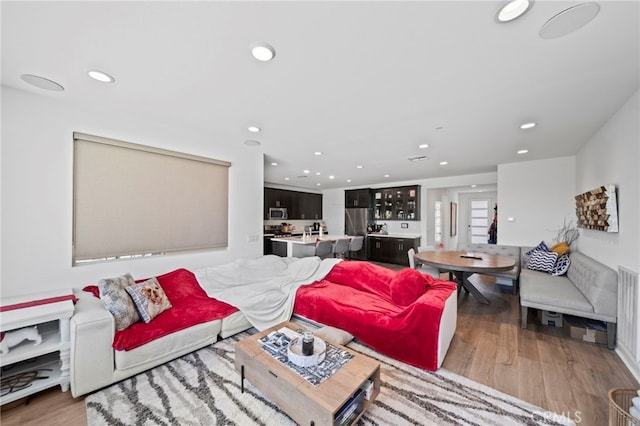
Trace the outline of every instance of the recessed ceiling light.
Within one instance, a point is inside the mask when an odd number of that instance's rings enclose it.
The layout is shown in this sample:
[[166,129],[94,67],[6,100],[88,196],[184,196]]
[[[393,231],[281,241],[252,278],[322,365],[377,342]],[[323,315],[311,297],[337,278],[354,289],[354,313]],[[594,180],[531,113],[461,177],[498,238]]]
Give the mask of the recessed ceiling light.
[[476,188],[478,186],[474,184],[470,186],[473,188]]
[[36,75],[26,74],[22,74],[21,77],[22,80],[34,86],[45,90],[56,91],[63,91],[64,87],[56,82],[52,80],[42,77]]
[[318,151],[314,152],[315,157],[316,156],[320,156],[324,154],[323,153],[319,151]]
[[357,165],[356,168],[358,169],[362,169],[365,167],[361,165]]
[[284,179],[285,181],[289,181],[291,179],[289,177],[285,177]]
[[534,122],[527,122],[529,123],[525,123],[520,126],[521,129],[528,129],[532,128],[536,126],[536,123]]
[[249,126],[248,129],[249,132],[256,133],[261,131],[261,128],[254,126]]
[[278,163],[276,162],[272,162],[271,165],[274,166],[278,166]]
[[275,49],[270,45],[266,43],[256,43],[251,46],[251,53],[255,59],[259,60],[264,62],[272,60],[275,56]]
[[303,173],[308,174],[310,173],[310,171],[305,169],[304,171],[303,169]]
[[500,23],[504,23],[512,21],[518,18],[528,11],[532,6],[534,2],[533,0],[510,0],[502,5],[498,11],[496,15],[496,20]]
[[521,149],[523,150],[519,150],[518,149],[517,154],[524,154],[528,153],[528,150],[526,149]]
[[439,164],[443,166],[448,164],[448,162],[446,161],[441,161]]
[[335,179],[335,176],[331,175],[330,174],[329,179]]
[[116,80],[111,76],[103,72],[96,70],[90,70],[89,72],[88,70],[88,75],[95,80],[102,82],[108,83],[112,83]]
[[599,11],[600,6],[596,3],[590,2],[576,5],[568,8],[562,11],[551,18],[542,26],[539,32],[540,37],[544,39],[550,39],[564,36],[578,30],[586,25],[595,18]]
[[255,147],[256,146],[260,146],[261,144],[260,142],[253,140],[245,140],[244,143],[247,146]]
[[417,146],[421,149],[425,149],[429,147],[429,144],[424,143]]
[[321,186],[321,183],[318,183],[315,185],[320,186]]
[[346,182],[350,183],[351,181],[351,179],[347,179]]
[[322,174],[319,172],[314,173],[318,176],[319,176]]
[[384,177],[387,178],[391,176],[389,174],[385,174]]

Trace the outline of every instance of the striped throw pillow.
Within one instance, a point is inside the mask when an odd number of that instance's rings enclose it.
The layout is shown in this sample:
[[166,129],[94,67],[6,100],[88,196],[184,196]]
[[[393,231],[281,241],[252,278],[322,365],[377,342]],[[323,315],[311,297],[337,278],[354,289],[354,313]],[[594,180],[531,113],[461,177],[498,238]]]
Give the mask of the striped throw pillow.
[[521,257],[522,257],[521,261],[523,269],[524,268],[528,268],[528,264],[531,256],[535,251],[540,251],[547,252],[551,251],[544,241],[541,241],[536,247],[524,253]]
[[555,266],[558,257],[557,253],[553,252],[543,251],[534,251],[531,255],[527,265],[527,268],[531,270],[535,270],[547,272],[551,272]]

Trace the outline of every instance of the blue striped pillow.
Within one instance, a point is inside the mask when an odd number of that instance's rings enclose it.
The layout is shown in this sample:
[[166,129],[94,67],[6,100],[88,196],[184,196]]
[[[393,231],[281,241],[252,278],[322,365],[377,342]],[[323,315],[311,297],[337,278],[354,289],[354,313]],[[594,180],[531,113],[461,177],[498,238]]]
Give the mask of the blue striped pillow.
[[551,251],[544,241],[541,241],[536,247],[522,254],[522,260],[521,258],[522,267],[527,268],[528,268],[528,264],[531,256],[533,252],[538,251],[549,252]]
[[548,272],[552,272],[558,258],[558,254],[554,252],[543,251],[534,251],[531,255],[527,265],[528,269],[541,271]]

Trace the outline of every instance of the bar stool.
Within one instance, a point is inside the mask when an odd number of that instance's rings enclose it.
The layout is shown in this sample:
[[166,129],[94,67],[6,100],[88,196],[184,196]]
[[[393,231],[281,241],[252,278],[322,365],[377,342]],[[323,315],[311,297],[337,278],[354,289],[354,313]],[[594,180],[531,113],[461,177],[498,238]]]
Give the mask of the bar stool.
[[344,258],[346,253],[349,249],[350,243],[350,239],[348,238],[340,238],[342,239],[337,239],[332,245],[332,249],[333,257],[340,257]]
[[352,253],[361,250],[363,246],[364,242],[364,237],[362,236],[356,236],[351,239],[349,246],[348,252],[348,256],[349,260],[352,256]]
[[333,242],[330,240],[324,240],[316,243],[315,250],[315,256],[317,256],[321,258],[322,259],[329,257],[329,256],[332,252],[332,248]]

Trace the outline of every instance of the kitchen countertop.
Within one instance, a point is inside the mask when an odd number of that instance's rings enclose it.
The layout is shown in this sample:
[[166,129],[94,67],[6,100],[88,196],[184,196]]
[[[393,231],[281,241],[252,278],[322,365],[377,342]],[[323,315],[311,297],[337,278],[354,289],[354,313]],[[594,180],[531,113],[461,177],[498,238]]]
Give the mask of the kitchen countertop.
[[323,235],[321,238],[319,235],[315,235],[310,238],[304,239],[300,237],[288,237],[272,238],[272,241],[277,242],[299,244],[314,244],[318,240],[327,240],[334,241],[338,239],[347,238],[351,238],[353,237],[342,235],[334,235],[328,234],[330,235]]
[[386,234],[378,233],[369,233],[368,236],[372,237],[376,237],[397,238],[421,238],[420,234],[390,233]]

